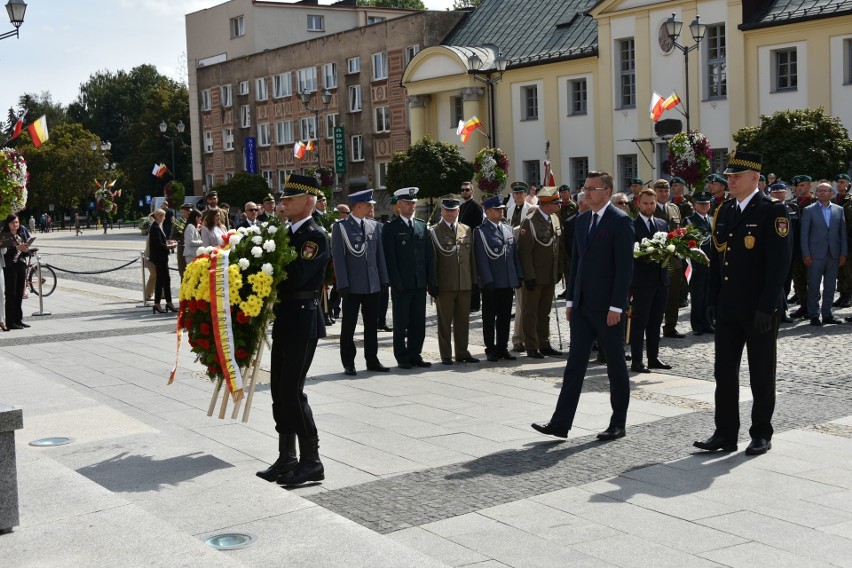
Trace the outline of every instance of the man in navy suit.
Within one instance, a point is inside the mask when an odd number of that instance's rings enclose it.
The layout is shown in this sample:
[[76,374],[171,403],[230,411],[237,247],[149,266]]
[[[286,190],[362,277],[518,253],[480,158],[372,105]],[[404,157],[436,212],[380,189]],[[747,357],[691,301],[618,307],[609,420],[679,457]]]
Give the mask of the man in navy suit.
[[[669,270],[658,262],[650,260],[646,257],[639,257],[634,262],[631,288],[633,297],[630,342],[632,361],[631,370],[636,372],[650,373],[652,369],[671,369],[670,365],[663,363],[659,358],[660,331],[666,308],[670,282]],[[638,196],[638,215],[633,221],[636,243],[641,242],[644,238],[650,239],[658,232],[668,233],[669,225],[665,220],[654,216],[656,207],[656,195],[654,190],[642,189]],[[643,351],[647,345],[648,366],[643,364]]]
[[[801,221],[801,247],[803,260],[808,272],[808,290],[807,307],[811,325],[818,326],[825,324],[841,324],[841,320],[834,318],[831,311],[839,268],[845,265],[848,254],[846,227],[843,207],[831,202],[833,194],[830,183],[822,183],[817,187],[816,194],[817,202],[804,208]],[[823,286],[822,303],[822,323],[819,318],[819,293],[821,281]]]
[[628,287],[631,280],[633,264],[634,230],[631,219],[626,213],[610,204],[613,187],[612,176],[605,172],[589,172],[583,190],[591,209],[577,216],[572,252],[566,318],[570,323],[571,342],[561,390],[555,410],[549,424],[532,424],[534,429],[544,434],[565,438],[573,423],[594,340],[597,338],[606,358],[613,412],[609,427],[598,435],[599,440],[612,440],[624,437],[629,396],[629,378],[623,346],[624,328],[624,312],[627,306]]
[[354,336],[359,310],[362,315],[364,330],[364,353],[368,370],[383,372],[388,372],[389,368],[382,365],[377,358],[378,348],[377,334],[378,312],[381,289],[389,284],[380,233],[377,222],[367,217],[375,201],[371,198],[374,190],[368,189],[350,194],[351,212],[347,218],[333,225],[332,234],[332,256],[338,295],[342,298],[343,316],[340,340],[340,353],[345,375],[356,376],[355,363],[356,350]]
[[507,224],[502,223],[503,213],[506,208],[498,194],[482,202],[486,219],[474,232],[474,252],[480,289],[482,293],[482,326],[487,360],[493,362],[517,359],[508,352],[509,329],[514,289],[519,287],[523,280],[523,272],[513,232]]

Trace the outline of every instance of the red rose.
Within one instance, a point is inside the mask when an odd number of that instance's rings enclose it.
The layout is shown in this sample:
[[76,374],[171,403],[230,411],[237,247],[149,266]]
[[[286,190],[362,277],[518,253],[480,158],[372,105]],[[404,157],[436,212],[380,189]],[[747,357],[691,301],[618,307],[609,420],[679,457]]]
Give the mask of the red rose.
[[208,365],[207,370],[209,375],[216,375],[220,372],[219,371],[218,367],[213,365]]
[[208,309],[208,304],[205,300],[201,299],[200,299],[196,301],[196,306],[198,310],[203,311],[207,311]]
[[207,340],[202,338],[198,338],[196,344],[197,342],[197,346],[202,348],[203,349],[208,350],[210,347],[210,342]]
[[250,319],[250,317],[245,314],[241,309],[239,312],[238,310],[236,317],[237,317],[237,321],[241,324],[245,324],[249,323]]
[[678,228],[675,232],[678,237],[683,237],[686,233],[686,229],[682,228]]
[[200,324],[200,333],[204,335],[210,335],[211,329],[210,325],[208,323],[204,322]]
[[676,238],[675,237],[676,235],[674,231],[667,233],[667,238],[670,239]]
[[242,348],[240,348],[236,350],[235,355],[238,360],[244,360],[248,359],[249,355],[248,351]]
[[688,244],[689,247],[692,248],[696,247],[697,243],[695,240],[690,240]]

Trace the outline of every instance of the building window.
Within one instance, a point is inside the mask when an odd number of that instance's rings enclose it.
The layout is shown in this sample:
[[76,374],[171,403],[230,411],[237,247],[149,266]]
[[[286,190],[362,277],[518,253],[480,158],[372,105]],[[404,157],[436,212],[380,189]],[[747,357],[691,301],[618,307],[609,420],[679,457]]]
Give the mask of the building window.
[[280,98],[292,95],[292,80],[290,71],[273,76],[273,98]]
[[349,88],[349,112],[359,112],[362,110],[361,93],[361,85],[350,85]]
[[223,149],[226,151],[230,151],[234,150],[234,145],[233,128],[223,128]]
[[387,79],[388,75],[388,68],[387,53],[385,52],[373,54],[372,59],[373,71],[372,80],[378,80]]
[[727,162],[728,150],[727,148],[719,148],[715,149],[712,149],[712,154],[710,166],[710,173],[720,173],[724,171]]
[[635,107],[636,103],[635,53],[635,46],[633,38],[618,41],[619,52],[620,94],[618,98],[620,108],[628,108]]
[[224,182],[227,183],[234,177],[234,173],[232,172],[225,172],[224,177]]
[[257,131],[258,145],[261,146],[270,146],[270,131],[268,123],[259,123]]
[[256,85],[255,89],[256,93],[256,101],[264,101],[268,99],[268,86],[266,78],[257,78],[256,81]]
[[355,57],[347,59],[347,74],[354,74],[360,72],[360,57]]
[[584,79],[568,80],[568,102],[569,116],[578,115],[584,115],[588,113],[587,96],[587,80],[583,78]]
[[297,72],[298,93],[309,93],[317,91],[317,71],[316,67],[301,68]]
[[244,19],[243,15],[230,19],[230,35],[231,39],[245,35]]
[[772,52],[773,61],[774,81],[775,91],[797,90],[797,48],[793,48],[776,50]]
[[388,162],[377,162],[376,165],[376,174],[375,179],[377,180],[376,187],[380,189],[385,189],[387,185],[387,170]]
[[451,97],[450,100],[451,107],[450,111],[451,121],[450,127],[455,129],[460,121],[465,121],[463,103],[463,97]]
[[210,131],[204,131],[204,149],[205,153],[212,153],[214,144],[213,139],[214,141],[213,133]]
[[357,162],[364,160],[363,135],[352,135],[350,141],[351,139],[351,162]]
[[391,131],[391,120],[390,111],[388,105],[374,108],[374,125],[376,133],[385,133]]
[[207,173],[205,177],[206,181],[206,185],[207,189],[213,188],[215,185],[215,176],[212,174]]
[[229,84],[221,86],[220,91],[220,102],[222,107],[232,107],[232,86]]
[[338,113],[330,113],[325,115],[325,137],[328,139],[332,139],[334,135],[334,129],[337,125],[338,121]]
[[540,162],[536,160],[523,161],[524,179],[529,185],[539,186],[541,182]]
[[367,19],[367,25],[371,25],[381,23],[386,21],[385,17],[372,16],[368,16]]
[[844,71],[845,75],[844,80],[845,85],[852,84],[852,39],[844,39]]
[[283,192],[286,182],[287,178],[295,172],[295,170],[289,169],[284,169],[282,170],[278,170],[278,190]]
[[334,89],[338,87],[337,70],[336,63],[327,63],[323,65],[323,84],[325,89]]
[[293,125],[292,121],[281,121],[275,123],[275,140],[278,145],[293,143],[294,140],[293,135]]
[[726,49],[725,24],[708,25],[706,29],[707,63],[707,94],[708,98],[723,98],[727,96],[726,67]]
[[521,88],[521,112],[522,120],[538,120],[538,103],[537,86],[526,86]]
[[243,81],[239,82],[239,95],[248,95],[249,93],[249,81]]
[[631,154],[627,155],[619,155],[618,159],[619,177],[624,187],[628,187],[627,180],[638,176],[638,160],[636,154]]
[[207,111],[211,110],[212,106],[212,98],[210,89],[206,89],[201,91],[201,111]]
[[270,170],[263,170],[262,169],[261,174],[263,178],[266,182],[269,188],[272,189],[273,185],[274,175],[273,177],[273,172]]
[[240,124],[242,128],[248,128],[251,126],[250,107],[249,105],[241,105],[240,110]]
[[309,117],[304,117],[300,118],[300,140],[317,140],[316,121],[314,116]]
[[324,16],[320,15],[310,15],[310,13],[307,17],[307,31],[324,31]]
[[574,157],[570,159],[571,169],[571,178],[573,183],[572,188],[576,190],[584,185],[585,181],[588,176],[589,166],[589,162],[588,157]]
[[411,45],[404,48],[404,65],[407,66],[414,57],[419,51],[420,49],[419,45]]

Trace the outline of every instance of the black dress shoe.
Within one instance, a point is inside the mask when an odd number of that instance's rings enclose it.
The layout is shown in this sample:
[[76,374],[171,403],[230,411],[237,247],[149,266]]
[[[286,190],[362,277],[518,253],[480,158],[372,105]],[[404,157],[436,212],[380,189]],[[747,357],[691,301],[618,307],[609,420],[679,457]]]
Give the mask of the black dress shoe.
[[548,435],[554,436],[560,438],[567,438],[568,431],[559,428],[549,423],[543,424],[534,423],[530,425],[533,429],[543,434]]
[[456,359],[457,362],[464,363],[479,363],[480,361],[479,359],[471,356],[469,356],[464,358],[458,359]]
[[412,364],[410,363],[399,363],[398,366],[401,369],[412,369]]
[[686,336],[675,329],[670,329],[672,330],[665,330],[663,334],[664,337],[671,338],[683,338]]
[[524,344],[516,344],[518,345],[513,345],[512,351],[517,352],[525,352],[526,350]]
[[817,317],[814,317],[810,318],[810,325],[813,326],[820,327],[823,325],[819,318]]
[[22,321],[17,323],[24,328],[28,328],[32,327],[30,325]]
[[517,357],[513,355],[507,350],[506,350],[497,354],[498,357],[505,360],[517,360]]
[[282,475],[284,475],[296,469],[299,463],[296,458],[288,455],[281,455],[274,463],[264,470],[256,472],[257,476],[269,482],[274,482]]
[[414,362],[413,363],[414,366],[421,368],[426,368],[431,367],[432,363],[430,362],[425,361],[421,359],[421,360]]
[[697,336],[701,336],[705,333],[701,330],[693,330],[693,335]]
[[485,359],[489,362],[499,362],[500,358],[498,355],[494,354],[487,354]]
[[641,363],[635,363],[630,366],[631,371],[641,373],[650,373],[651,371],[648,367]]
[[794,319],[804,318],[807,317],[806,310],[802,307],[801,307],[796,310],[790,314],[790,317]]
[[377,329],[378,331],[391,332],[393,331],[393,328],[389,326],[385,325],[383,326],[379,326]]
[[737,450],[737,444],[736,440],[728,440],[714,433],[711,437],[703,441],[694,441],[693,446],[700,449],[712,452],[722,450],[720,451],[731,452]]
[[788,304],[798,304],[798,298],[796,294],[794,294],[787,300]]
[[842,320],[839,319],[832,316],[828,318],[823,317],[823,324],[843,324]]
[[344,374],[348,376],[355,376],[358,374],[357,373],[354,366],[346,366],[344,369]]
[[543,359],[545,356],[538,350],[528,350],[526,354],[528,356],[527,357],[539,359]]
[[748,446],[745,451],[745,455],[760,455],[764,454],[771,449],[771,441],[765,438],[753,438]]
[[453,360],[448,358],[447,359],[443,359],[441,360],[442,364],[447,365],[453,365]]
[[852,316],[848,316],[843,320],[846,322],[852,322]]
[[325,317],[324,324],[325,322],[325,326],[330,326],[334,323],[330,317]]
[[24,329],[24,327],[22,325],[15,323],[11,324],[8,324],[8,329],[13,330],[17,330]]
[[632,355],[630,354],[625,354],[625,360],[627,361],[631,361],[632,359]]
[[609,441],[618,439],[626,436],[626,432],[625,428],[621,427],[613,426],[609,426],[606,430],[597,434],[597,439],[603,441]]
[[564,353],[560,351],[553,349],[550,345],[539,350],[543,355],[556,357],[560,357],[564,355]]
[[389,372],[390,370],[388,367],[384,366],[380,363],[376,362],[377,363],[372,363],[367,365],[367,370],[377,372]]
[[671,365],[667,364],[659,359],[649,360],[648,368],[653,369],[661,369],[668,370],[673,369]]
[[788,316],[786,312],[784,312],[784,313],[780,319],[780,322],[790,324],[788,323],[792,323],[795,321],[790,317]]

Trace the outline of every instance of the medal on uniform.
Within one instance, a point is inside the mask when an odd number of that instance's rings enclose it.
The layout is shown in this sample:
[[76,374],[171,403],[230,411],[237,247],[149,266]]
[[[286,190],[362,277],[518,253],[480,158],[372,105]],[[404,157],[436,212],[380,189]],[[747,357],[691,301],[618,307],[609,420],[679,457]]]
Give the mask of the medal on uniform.
[[748,235],[744,237],[744,242],[746,249],[750,249],[754,248],[756,239],[755,238],[755,237],[751,235]]

